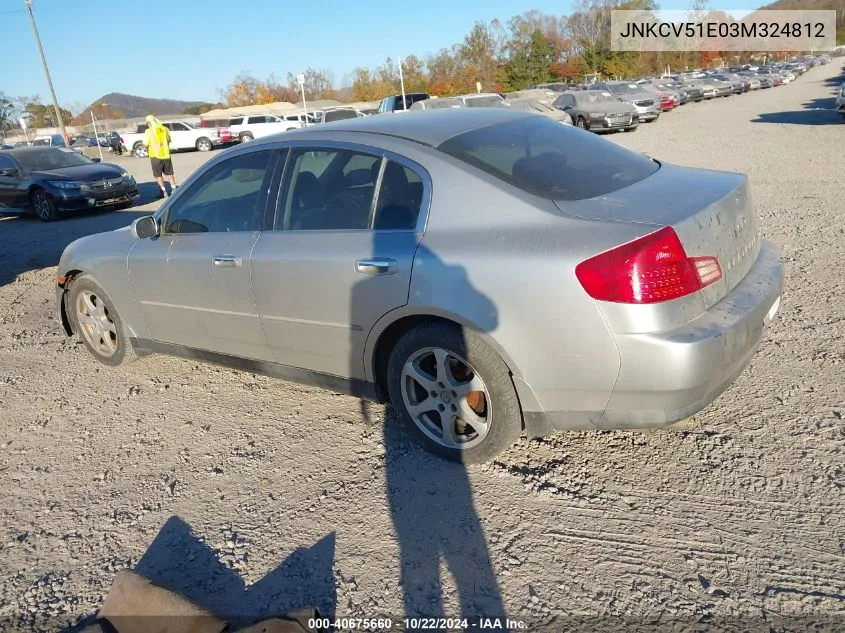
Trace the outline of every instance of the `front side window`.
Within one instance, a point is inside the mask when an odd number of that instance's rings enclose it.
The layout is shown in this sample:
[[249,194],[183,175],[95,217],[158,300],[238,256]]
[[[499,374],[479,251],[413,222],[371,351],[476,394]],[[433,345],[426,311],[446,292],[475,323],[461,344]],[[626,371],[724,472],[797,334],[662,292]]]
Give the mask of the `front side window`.
[[265,150],[235,156],[212,167],[186,190],[169,210],[165,224],[165,233],[237,232],[254,230],[261,226],[266,198],[273,170],[275,151]]
[[438,149],[531,194],[553,200],[571,201],[595,197],[621,189],[644,179],[659,169],[659,164],[639,153],[593,135],[583,134],[546,117],[532,117],[485,127],[460,134],[442,143]]
[[377,156],[357,151],[326,149],[320,150],[298,149],[291,152],[288,162],[285,192],[277,222],[277,229],[290,230],[360,230],[369,228],[381,158]]

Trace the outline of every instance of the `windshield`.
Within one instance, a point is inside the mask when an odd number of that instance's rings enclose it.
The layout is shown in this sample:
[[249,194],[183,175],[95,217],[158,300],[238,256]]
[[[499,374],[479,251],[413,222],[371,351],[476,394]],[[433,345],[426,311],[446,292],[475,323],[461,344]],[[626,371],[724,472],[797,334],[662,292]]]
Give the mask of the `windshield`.
[[444,99],[432,99],[426,100],[420,103],[422,107],[419,109],[427,109],[431,110],[436,109],[459,108],[463,106],[463,103],[458,99]]
[[183,123],[190,128],[195,129],[199,129],[199,127],[196,123],[185,121],[181,122]]
[[65,148],[44,148],[44,150],[19,152],[14,154],[15,159],[19,162],[26,171],[37,171],[58,169],[92,164],[91,160],[79,153]]
[[639,153],[592,134],[585,134],[548,117],[531,117],[488,126],[460,134],[442,143],[438,149],[531,194],[553,200],[572,201],[600,196],[626,187],[644,179],[659,169],[659,164]]
[[613,84],[612,89],[615,93],[624,94],[628,94],[635,95],[642,94],[644,91],[639,85],[631,83],[632,84]]
[[619,104],[618,100],[608,93],[599,91],[586,91],[573,94],[576,103],[580,106],[585,106],[595,104],[612,103]]

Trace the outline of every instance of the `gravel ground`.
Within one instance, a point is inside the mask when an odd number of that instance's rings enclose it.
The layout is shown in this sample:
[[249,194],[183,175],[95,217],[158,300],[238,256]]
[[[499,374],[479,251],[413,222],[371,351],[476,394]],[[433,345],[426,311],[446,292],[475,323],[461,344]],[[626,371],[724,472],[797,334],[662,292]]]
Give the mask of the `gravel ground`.
[[[77,342],[66,340],[53,319],[53,268],[64,245],[78,236],[127,224],[136,212],[108,213],[49,224],[0,215],[0,515],[0,629],[55,630],[81,622],[98,608],[118,569],[133,567],[235,621],[310,604],[338,617],[503,614],[537,630],[619,630],[621,620],[598,622],[599,615],[678,631],[702,621],[767,632],[782,617],[798,631],[810,629],[809,619],[845,631],[845,238],[842,189],[844,126],[830,110],[834,81],[843,71],[838,62],[812,70],[792,85],[703,104],[690,104],[631,134],[610,137],[669,162],[749,173],[765,236],[782,244],[788,279],[779,314],[751,366],[723,396],[697,416],[692,431],[572,433],[518,445],[495,464],[465,468],[429,457],[404,438],[383,408],[331,393],[179,359],[151,356],[120,370],[99,366]],[[208,155],[177,155],[176,168],[182,178]],[[139,175],[148,173],[144,161],[126,159]]]

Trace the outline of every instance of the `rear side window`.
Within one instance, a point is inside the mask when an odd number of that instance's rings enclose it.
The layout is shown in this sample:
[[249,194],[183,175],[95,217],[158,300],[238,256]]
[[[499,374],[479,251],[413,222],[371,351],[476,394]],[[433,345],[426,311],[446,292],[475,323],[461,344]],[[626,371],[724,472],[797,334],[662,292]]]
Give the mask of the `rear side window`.
[[242,117],[238,118],[234,118],[230,119],[229,124],[229,125],[234,126],[243,124],[244,118]]
[[592,134],[587,134],[545,117],[532,117],[489,126],[463,133],[442,143],[438,149],[529,193],[547,199],[569,201],[585,199],[607,194],[641,181],[658,170],[660,165],[643,155]]

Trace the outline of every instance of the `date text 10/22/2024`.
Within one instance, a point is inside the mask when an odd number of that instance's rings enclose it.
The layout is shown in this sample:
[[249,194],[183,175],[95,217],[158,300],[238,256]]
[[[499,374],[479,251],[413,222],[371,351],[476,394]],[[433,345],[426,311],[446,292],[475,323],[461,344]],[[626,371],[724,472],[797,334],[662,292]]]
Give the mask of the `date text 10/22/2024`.
[[470,620],[466,618],[404,618],[395,620],[391,618],[313,618],[308,621],[309,628],[313,628],[340,632],[351,631],[371,631],[414,630],[453,631],[464,630],[518,631],[527,629],[527,624],[521,620],[513,620],[509,618],[482,618]]

